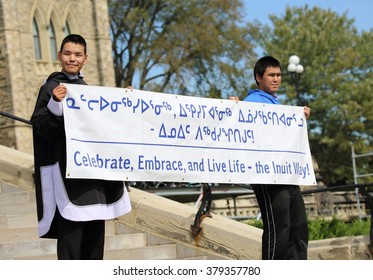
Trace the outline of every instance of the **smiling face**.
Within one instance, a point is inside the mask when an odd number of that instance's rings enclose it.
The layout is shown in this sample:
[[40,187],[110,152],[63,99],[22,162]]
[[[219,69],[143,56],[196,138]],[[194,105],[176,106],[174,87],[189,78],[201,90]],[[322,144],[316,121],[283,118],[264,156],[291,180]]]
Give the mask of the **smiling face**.
[[279,67],[267,67],[262,77],[258,74],[256,74],[256,80],[258,83],[258,88],[261,90],[273,95],[278,91],[281,83],[281,68]]
[[65,43],[62,49],[58,54],[58,58],[61,63],[62,67],[62,70],[67,73],[73,75],[77,75],[86,63],[88,57],[86,53],[85,54],[85,49],[83,45],[74,43],[72,42],[68,42],[66,43]]

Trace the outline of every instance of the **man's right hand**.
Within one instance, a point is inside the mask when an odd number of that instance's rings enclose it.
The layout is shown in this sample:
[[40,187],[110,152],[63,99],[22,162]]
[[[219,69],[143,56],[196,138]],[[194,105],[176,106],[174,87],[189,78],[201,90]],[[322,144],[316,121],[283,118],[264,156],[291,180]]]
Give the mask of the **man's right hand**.
[[67,90],[65,86],[61,84],[59,85],[55,88],[54,87],[52,94],[53,92],[53,99],[57,102],[61,102],[64,97],[66,96]]

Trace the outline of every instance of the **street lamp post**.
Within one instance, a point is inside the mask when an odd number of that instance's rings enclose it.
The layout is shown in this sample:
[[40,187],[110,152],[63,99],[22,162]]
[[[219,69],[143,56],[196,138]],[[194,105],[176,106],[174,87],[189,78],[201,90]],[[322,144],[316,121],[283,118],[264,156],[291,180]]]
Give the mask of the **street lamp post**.
[[304,68],[300,63],[300,59],[298,56],[294,55],[290,56],[288,61],[289,63],[287,69],[290,75],[290,77],[292,84],[294,84],[297,96],[297,101],[298,105],[305,105],[300,103],[302,103],[302,102],[300,94],[299,84],[300,80],[300,77],[304,70]]

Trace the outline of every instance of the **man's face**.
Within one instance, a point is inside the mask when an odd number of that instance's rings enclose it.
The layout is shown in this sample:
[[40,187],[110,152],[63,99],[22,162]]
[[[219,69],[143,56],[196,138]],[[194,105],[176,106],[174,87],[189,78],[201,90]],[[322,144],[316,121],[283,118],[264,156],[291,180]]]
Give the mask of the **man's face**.
[[256,77],[257,82],[258,81],[259,85],[259,89],[273,95],[277,92],[280,86],[281,82],[281,69],[278,67],[268,67],[262,77],[261,78],[258,74]]
[[84,51],[84,47],[82,45],[73,43],[71,42],[67,42],[63,47],[62,51],[58,53],[58,58],[61,63],[62,67],[62,70],[67,73],[73,75],[77,75],[86,63],[87,61],[87,56]]

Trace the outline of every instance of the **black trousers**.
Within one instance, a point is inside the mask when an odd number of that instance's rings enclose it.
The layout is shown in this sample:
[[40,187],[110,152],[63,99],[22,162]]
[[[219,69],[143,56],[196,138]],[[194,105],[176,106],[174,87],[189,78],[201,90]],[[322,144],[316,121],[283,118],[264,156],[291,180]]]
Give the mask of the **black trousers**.
[[99,220],[80,222],[71,221],[64,218],[59,213],[56,213],[58,220],[57,256],[59,260],[102,260],[104,255],[105,224],[105,220]]
[[304,201],[300,191],[299,186],[291,185],[281,185],[255,184],[252,187],[256,196],[260,209],[263,222],[262,251],[262,260],[284,260],[289,259],[306,260],[308,247],[308,227]]

